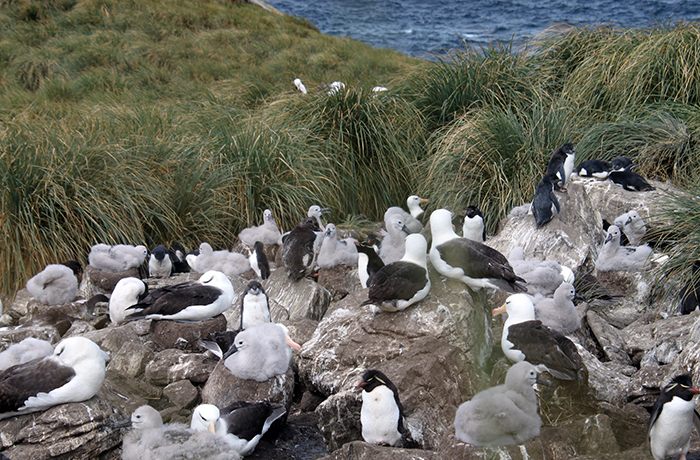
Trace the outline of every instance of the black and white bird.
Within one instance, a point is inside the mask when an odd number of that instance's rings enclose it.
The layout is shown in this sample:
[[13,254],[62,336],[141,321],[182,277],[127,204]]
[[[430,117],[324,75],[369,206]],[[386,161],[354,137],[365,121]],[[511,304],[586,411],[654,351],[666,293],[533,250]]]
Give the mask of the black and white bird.
[[128,308],[132,310],[143,309],[129,315],[124,319],[128,321],[143,319],[170,320],[185,322],[204,321],[224,312],[232,305],[234,290],[231,282],[226,275],[221,272],[212,270],[205,273],[195,282],[186,282],[153,290],[144,300]]
[[299,280],[312,272],[315,264],[315,244],[317,236],[316,232],[320,232],[319,221],[314,217],[307,217],[301,222],[288,234],[284,237],[281,252],[281,258],[286,270],[287,275],[294,280]]
[[623,189],[630,191],[652,191],[656,189],[646,181],[643,177],[629,169],[613,170],[608,177],[613,182],[623,187]]
[[700,261],[695,261],[691,267],[691,276],[688,282],[681,289],[679,293],[680,310],[683,315],[689,314],[697,309],[700,304],[700,282],[698,276],[700,272]]
[[358,251],[355,243],[358,242],[353,238],[346,238],[342,240],[338,240],[336,225],[328,223],[324,232],[324,235],[317,259],[317,264],[319,268],[331,268],[341,264],[348,265],[357,265],[358,261]]
[[611,162],[611,167],[613,171],[628,170],[633,170],[635,165],[630,158],[623,156],[619,156],[614,158]]
[[251,281],[248,285],[242,298],[241,305],[241,318],[240,329],[243,330],[256,325],[271,322],[271,316],[268,302],[268,298],[261,284],[257,281]]
[[152,250],[148,260],[149,277],[160,278],[166,278],[170,276],[173,268],[173,264],[168,250],[165,246],[159,245]]
[[26,288],[35,300],[41,304],[51,306],[67,304],[74,300],[79,295],[78,286],[78,276],[71,267],[64,264],[51,264],[46,266],[43,270],[27,281]]
[[109,316],[112,324],[118,324],[124,321],[127,315],[135,312],[134,309],[130,310],[128,309],[146,298],[148,294],[148,285],[140,279],[135,277],[127,277],[119,280],[115,286],[109,299]]
[[406,227],[403,217],[398,214],[390,214],[385,219],[387,234],[382,240],[379,247],[379,255],[384,263],[387,264],[400,260],[403,256],[405,252],[405,239],[410,232]]
[[395,446],[400,443],[405,433],[403,407],[400,401],[397,387],[391,382],[385,374],[378,370],[370,369],[364,372],[362,380],[357,387],[362,389],[362,403],[361,414],[362,436],[365,442],[372,444]]
[[241,456],[226,440],[207,431],[198,431],[178,423],[164,425],[160,413],[151,406],[145,405],[137,408],[132,414],[129,420],[115,423],[113,427],[122,427],[129,426],[133,428],[123,436],[122,458],[126,460],[179,460],[196,459],[219,460],[240,460]]
[[141,244],[136,246],[121,244],[111,246],[100,243],[92,247],[88,257],[89,261],[89,265],[98,270],[116,273],[139,267],[144,261],[148,253],[147,248]]
[[540,181],[537,186],[531,207],[532,212],[534,216],[537,229],[541,227],[552,220],[554,215],[554,208],[558,214],[561,208],[554,192],[555,186],[557,179],[555,175],[548,173]]
[[596,159],[592,159],[581,162],[574,170],[575,173],[582,177],[593,177],[599,179],[606,179],[609,175],[612,169],[611,163],[603,160]]
[[466,208],[466,212],[462,228],[462,233],[463,237],[477,242],[484,243],[486,238],[486,230],[483,215],[477,207],[471,205]]
[[616,217],[613,223],[615,225],[622,231],[627,238],[629,245],[636,246],[640,244],[642,239],[645,235],[647,230],[646,225],[644,221],[636,210],[631,210]]
[[198,432],[206,431],[213,433],[226,441],[233,450],[243,456],[248,455],[254,451],[260,440],[267,432],[274,422],[281,420],[286,414],[285,408],[277,404],[273,404],[268,401],[252,402],[239,401],[220,409],[213,404],[203,404],[196,407],[193,411],[190,428]]
[[230,277],[237,276],[251,269],[250,263],[247,257],[240,253],[234,251],[222,250],[214,251],[211,245],[206,242],[201,242],[199,249],[199,254],[194,260],[194,268],[197,273],[205,273],[212,270],[221,272]]
[[431,286],[427,268],[427,242],[421,234],[411,234],[406,239],[406,251],[401,260],[387,264],[377,271],[369,282],[368,300],[364,301],[361,305],[375,305],[383,311],[394,312],[403,310],[426,297]]
[[535,318],[543,323],[542,324],[563,335],[571,334],[580,327],[580,323],[577,311],[573,301],[576,296],[576,292],[574,286],[569,283],[563,283],[555,290],[553,298],[536,296],[533,302],[535,309]]
[[385,265],[379,256],[374,246],[368,242],[356,243],[358,252],[358,275],[363,288],[367,287],[372,277]]
[[506,357],[513,362],[518,362],[526,360],[541,369],[545,370],[558,379],[587,381],[588,373],[574,343],[563,335],[543,325],[541,321],[535,320],[535,308],[530,298],[525,294],[520,293],[509,296],[503,306],[493,309],[492,314],[496,316],[507,312],[508,316],[503,327],[501,342],[501,347]]
[[504,290],[508,292],[523,292],[527,290],[523,279],[515,275],[512,268],[505,257],[500,252],[481,243],[457,236],[452,227],[452,217],[451,212],[445,209],[438,209],[431,214],[430,223],[432,238],[432,243],[430,251],[430,259],[434,268],[445,277],[460,280],[476,291],[484,287]]
[[540,380],[536,368],[529,362],[523,361],[513,365],[508,371],[504,384],[479,392],[470,400],[460,405],[456,413],[454,424],[456,438],[471,445],[489,447],[522,444],[540,435],[542,422],[538,412],[538,401],[533,385]]
[[661,393],[653,405],[648,432],[652,454],[655,460],[663,460],[670,456],[680,456],[680,460],[685,460],[689,448],[692,428],[695,424],[697,430],[700,423],[700,416],[695,409],[694,397],[700,392],[692,383],[690,375],[685,374],[674,377],[670,383],[664,387]]
[[300,346],[291,340],[287,328],[280,324],[274,323],[263,323],[247,328],[236,335],[232,348],[226,353],[228,357],[223,362],[235,377],[245,380],[265,381],[277,375],[286,373],[293,359],[290,347],[300,350]]
[[264,250],[264,244],[260,241],[256,241],[253,246],[253,249],[249,257],[250,266],[254,270],[258,277],[263,280],[267,279],[270,275],[270,269],[269,262]]
[[89,339],[81,337],[71,337],[61,341],[55,348],[53,354],[7,368],[0,373],[0,419],[45,410],[56,405],[72,402],[80,402],[92,398],[100,389],[105,377],[105,359],[109,356]]
[[616,225],[610,225],[603,246],[599,252],[596,262],[596,269],[601,272],[612,271],[624,271],[633,272],[639,270],[650,261],[650,257],[653,252],[651,246],[645,245],[634,247],[630,246],[620,247],[620,230]]
[[187,251],[180,244],[175,242],[171,244],[169,251],[170,256],[172,263],[172,274],[181,273],[186,273],[190,272],[191,268],[186,259]]
[[256,241],[260,241],[265,245],[281,244],[281,233],[278,228],[275,220],[270,209],[265,209],[263,213],[263,224],[259,226],[255,226],[244,229],[238,235],[240,241],[247,246],[253,246]]
[[[548,175],[554,174],[558,180],[554,184],[562,191],[566,191],[565,186],[568,181],[574,169],[575,153],[574,145],[571,143],[565,143],[553,152],[548,165],[547,174]],[[561,181],[561,187],[557,186]]]

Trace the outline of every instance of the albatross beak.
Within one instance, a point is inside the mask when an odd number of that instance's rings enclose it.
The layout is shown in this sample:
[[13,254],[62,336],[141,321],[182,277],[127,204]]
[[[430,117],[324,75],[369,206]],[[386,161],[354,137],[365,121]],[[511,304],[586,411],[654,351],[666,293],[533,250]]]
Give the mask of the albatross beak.
[[300,351],[302,347],[298,344],[292,340],[288,334],[286,334],[285,337],[285,342],[289,347],[298,351]]
[[321,208],[321,212],[322,214],[326,214],[331,212],[331,208]]
[[208,431],[214,434],[216,434],[215,426],[215,422],[211,422],[208,427]]
[[492,311],[492,316],[495,316],[506,313],[506,306],[504,303],[502,306],[495,308]]
[[419,198],[419,203],[421,204],[425,204],[429,202],[429,199]]

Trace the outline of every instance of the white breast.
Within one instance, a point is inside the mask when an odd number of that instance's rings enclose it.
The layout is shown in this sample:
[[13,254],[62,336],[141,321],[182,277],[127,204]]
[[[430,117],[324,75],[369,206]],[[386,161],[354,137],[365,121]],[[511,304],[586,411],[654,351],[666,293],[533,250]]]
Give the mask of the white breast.
[[363,391],[362,396],[363,402],[361,412],[362,435],[364,440],[368,443],[372,444],[383,443],[394,445],[402,438],[398,430],[398,422],[400,414],[392,390],[385,386],[380,386],[369,392]]

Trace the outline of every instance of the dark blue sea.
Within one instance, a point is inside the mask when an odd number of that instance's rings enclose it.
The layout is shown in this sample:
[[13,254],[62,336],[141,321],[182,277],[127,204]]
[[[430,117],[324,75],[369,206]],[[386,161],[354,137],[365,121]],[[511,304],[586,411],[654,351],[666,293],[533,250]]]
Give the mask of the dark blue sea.
[[649,0],[627,1],[605,0],[510,0],[392,0],[382,1],[360,0],[268,0],[269,4],[282,12],[307,19],[323,33],[332,36],[347,36],[379,48],[390,48],[412,56],[427,58],[451,49],[462,48],[465,41],[473,46],[496,41],[513,41],[517,46],[551,26],[563,23],[577,26],[607,24],[624,27],[647,27],[662,23],[672,23],[680,20],[691,21],[700,20],[700,0]]

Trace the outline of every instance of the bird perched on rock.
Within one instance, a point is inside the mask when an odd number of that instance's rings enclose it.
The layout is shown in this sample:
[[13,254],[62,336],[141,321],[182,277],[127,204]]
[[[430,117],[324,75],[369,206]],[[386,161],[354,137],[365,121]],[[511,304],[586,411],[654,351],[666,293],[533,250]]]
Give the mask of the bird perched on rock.
[[361,414],[362,436],[365,442],[372,444],[395,446],[401,441],[405,433],[403,407],[400,401],[397,388],[383,372],[373,369],[369,369],[364,372],[362,380],[357,387],[362,389],[362,403]]
[[120,244],[112,246],[104,244],[97,244],[92,247],[89,256],[89,263],[94,269],[115,273],[139,267],[144,261],[148,253],[147,248],[141,244],[136,246]]
[[0,373],[0,419],[45,410],[56,405],[72,402],[80,402],[92,398],[99,390],[105,378],[105,360],[108,355],[89,339],[81,337],[71,337],[61,341],[55,348],[53,354],[7,368]]
[[220,409],[211,404],[204,404],[197,406],[193,412],[190,427],[196,431],[209,431],[226,441],[234,451],[244,456],[253,452],[262,437],[277,420],[281,420],[287,412],[283,406],[266,401],[252,402],[239,401]]
[[553,207],[559,214],[560,208],[558,200],[554,192],[556,181],[556,176],[548,172],[540,181],[537,186],[535,194],[532,202],[531,209],[534,216],[537,228],[540,228],[553,219],[554,214]]
[[357,241],[353,238],[346,238],[342,240],[338,240],[337,234],[337,230],[334,224],[328,223],[324,232],[324,236],[317,259],[317,264],[319,268],[331,268],[341,264],[350,265],[357,265],[358,261],[358,253],[356,243]]
[[260,241],[265,245],[281,244],[281,233],[278,228],[274,218],[270,209],[265,209],[263,213],[263,224],[259,226],[255,226],[247,228],[241,231],[238,236],[241,242],[249,246],[253,246],[256,241]]
[[264,244],[260,241],[256,241],[253,246],[253,250],[249,256],[249,260],[251,267],[262,280],[264,280],[268,278],[270,274],[270,268],[268,259],[264,251]]
[[358,274],[362,287],[366,288],[374,275],[385,265],[379,256],[373,245],[372,245],[367,242],[358,243],[356,243],[358,252]]
[[382,239],[379,249],[379,255],[385,265],[400,260],[405,252],[405,242],[406,236],[410,233],[405,226],[403,218],[397,214],[392,214],[386,217],[385,223],[388,234]]
[[138,407],[132,414],[130,420],[118,423],[114,426],[129,426],[133,427],[123,438],[122,456],[123,460],[179,460],[194,459],[221,460],[238,460],[242,457],[237,451],[233,450],[228,442],[212,433],[205,431],[197,431],[180,424],[163,424],[161,414],[150,406],[146,405]]
[[173,264],[168,249],[161,245],[159,245],[152,250],[148,260],[149,277],[166,278],[172,274]]
[[237,276],[251,269],[250,263],[247,257],[240,253],[236,252],[230,252],[227,250],[220,250],[214,251],[211,245],[203,241],[199,248],[199,254],[194,261],[194,269],[199,273],[204,273],[211,270],[219,271],[230,277]]
[[430,221],[432,237],[432,245],[430,251],[430,260],[436,270],[445,277],[457,279],[463,282],[476,291],[484,287],[505,290],[509,292],[526,292],[523,279],[515,275],[512,268],[505,257],[500,252],[481,243],[458,236],[452,228],[451,217],[451,212],[445,209],[438,209],[431,214]]
[[318,221],[313,217],[307,217],[294,228],[290,233],[285,236],[281,250],[281,258],[286,270],[287,275],[295,281],[301,279],[312,271],[315,263],[315,250],[316,232],[320,231]]
[[403,310],[426,297],[431,287],[427,269],[427,242],[421,234],[411,234],[406,239],[406,250],[404,256],[398,261],[387,264],[375,273],[368,285],[369,289],[368,299],[360,305],[375,305],[384,311],[393,312]]
[[173,243],[170,248],[169,252],[172,263],[172,274],[181,273],[186,273],[190,272],[191,268],[188,263],[186,259],[187,253],[183,247],[178,243]]
[[466,208],[466,212],[462,228],[463,231],[462,236],[465,238],[482,243],[486,240],[485,224],[483,215],[477,207],[471,205]]
[[618,170],[614,170],[607,177],[615,183],[623,187],[623,189],[631,191],[652,191],[656,189],[646,181],[643,177],[629,169],[622,169]]
[[603,160],[596,159],[592,159],[581,162],[573,171],[580,176],[585,177],[594,177],[598,179],[606,179],[609,175],[612,169],[611,163]]
[[170,320],[186,322],[203,321],[211,318],[226,311],[232,304],[234,292],[231,282],[226,275],[219,271],[211,270],[202,275],[197,282],[187,282],[164,287],[154,290],[140,302],[128,308],[132,310],[143,309],[127,316],[124,320],[129,321],[141,319]]
[[614,219],[613,224],[617,226],[624,234],[627,237],[629,245],[636,246],[640,244],[642,239],[646,233],[647,228],[644,221],[636,210],[632,210],[622,214]]
[[520,293],[509,296],[504,305],[493,310],[492,315],[507,313],[508,317],[503,327],[501,346],[506,357],[513,362],[519,362],[525,360],[537,366],[541,366],[556,378],[564,380],[574,380],[587,381],[588,373],[578,352],[575,345],[567,338],[561,334],[543,325],[541,321],[535,320],[535,310],[531,299],[525,294]]
[[26,289],[40,304],[52,306],[59,305],[63,305],[71,302],[79,295],[78,288],[78,280],[76,273],[65,264],[51,264],[46,266],[43,271],[28,280],[26,284]]
[[543,323],[542,324],[563,335],[567,335],[572,333],[580,327],[579,317],[573,301],[576,296],[576,292],[574,286],[569,283],[563,283],[555,290],[553,298],[536,296],[534,301],[535,313],[535,318]]
[[[557,180],[552,183],[564,192],[566,191],[565,186],[569,180],[570,176],[574,169],[575,153],[574,147],[572,143],[565,143],[553,152],[548,165],[547,175],[556,175]],[[561,182],[561,187],[558,186],[559,182]]]
[[555,261],[542,261],[535,259],[525,259],[524,249],[518,246],[512,249],[508,257],[508,261],[512,267],[515,274],[524,279],[527,284],[527,292],[532,295],[540,294],[544,296],[550,295],[565,281],[564,276],[565,268]]
[[424,211],[421,206],[421,204],[427,203],[428,199],[423,199],[416,195],[412,195],[408,197],[406,202],[409,212],[404,211],[401,207],[395,206],[388,208],[384,215],[384,219],[387,226],[389,225],[388,220],[389,216],[396,215],[400,216],[406,228],[406,233],[419,233],[423,228],[423,224],[422,219],[424,215]]
[[596,262],[596,269],[601,272],[608,271],[626,271],[633,272],[638,270],[644,266],[649,260],[652,250],[650,246],[646,245],[635,247],[628,246],[624,247],[620,246],[620,231],[617,226],[611,225],[608,230],[603,246],[598,255]]
[[10,346],[0,354],[0,372],[12,366],[19,364],[23,364],[38,358],[42,358],[53,354],[54,349],[50,342],[30,337]]
[[540,435],[542,421],[538,414],[537,396],[533,387],[539,377],[535,367],[526,360],[513,365],[508,371],[504,384],[479,392],[470,400],[460,405],[456,413],[454,424],[456,438],[471,445],[493,447],[522,444]]
[[241,318],[240,329],[243,330],[256,325],[271,322],[271,318],[267,295],[259,282],[255,281],[251,281],[247,287],[241,301]]
[[146,298],[148,294],[148,285],[140,279],[135,277],[128,277],[120,279],[115,286],[109,299],[109,316],[112,324],[118,324],[124,321],[127,314],[137,312],[133,309],[129,312],[129,308],[137,304]]
[[288,330],[282,325],[274,323],[264,323],[249,327],[237,334],[234,341],[235,350],[229,350],[230,355],[225,359],[224,363],[234,376],[240,379],[263,382],[277,375],[286,373],[292,361],[292,354],[290,346],[298,350],[302,348],[288,337]]
[[623,156],[619,156],[614,158],[611,162],[611,166],[613,171],[628,170],[632,170],[635,166],[632,160],[627,157]]
[[681,460],[685,460],[690,446],[691,431],[694,424],[697,430],[700,425],[700,416],[695,409],[694,397],[700,392],[692,383],[690,375],[685,374],[674,377],[670,383],[664,387],[661,393],[653,405],[648,432],[652,454],[655,460],[663,460],[670,456],[675,456],[679,455]]

